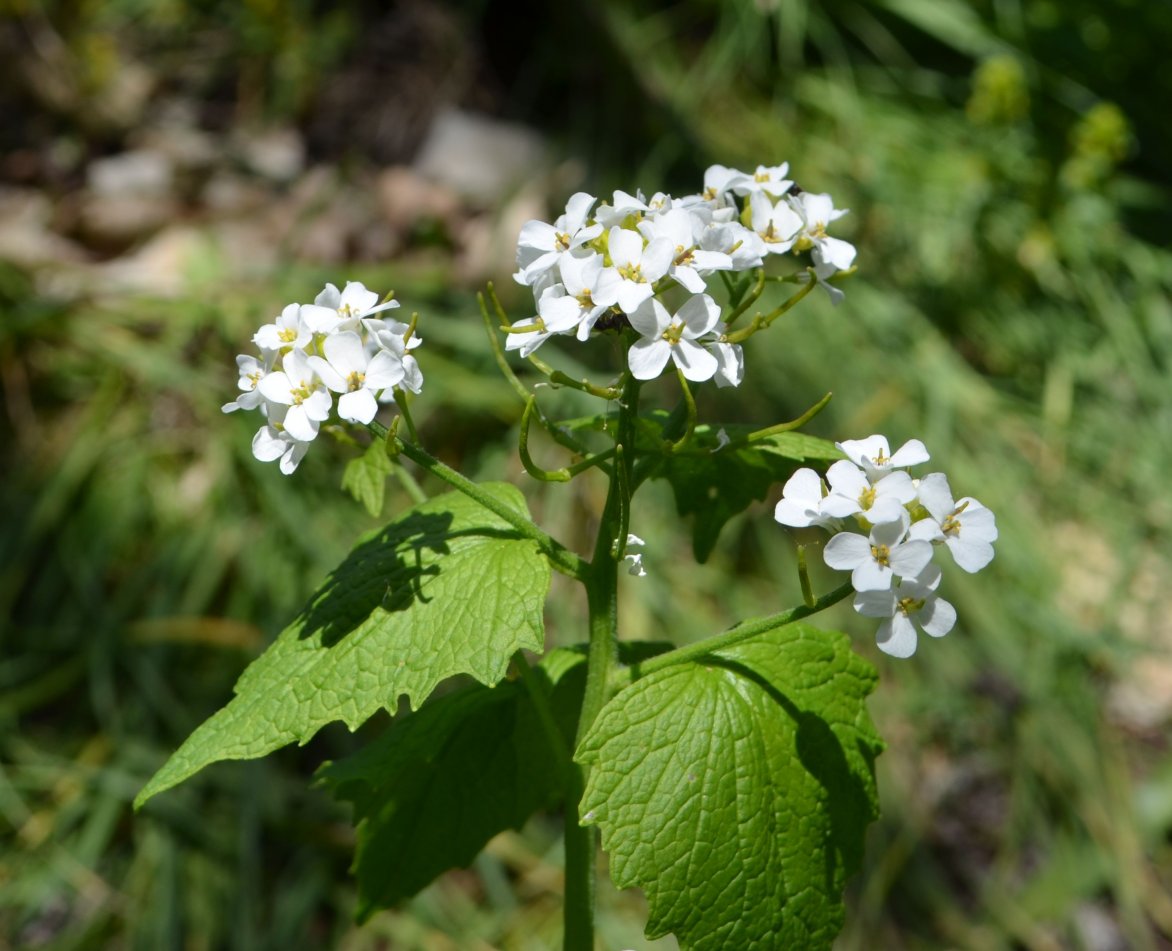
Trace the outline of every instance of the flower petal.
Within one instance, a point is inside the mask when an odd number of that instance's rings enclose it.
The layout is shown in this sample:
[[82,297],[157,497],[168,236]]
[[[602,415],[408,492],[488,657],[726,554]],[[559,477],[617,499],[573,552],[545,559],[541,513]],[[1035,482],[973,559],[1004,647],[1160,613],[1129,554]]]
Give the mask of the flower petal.
[[890,564],[893,571],[901,577],[913,577],[917,575],[925,568],[932,558],[933,547],[928,541],[914,540],[897,546],[892,549],[890,556]]
[[685,378],[693,382],[703,382],[712,378],[719,368],[719,364],[715,356],[704,347],[691,340],[685,338],[678,341],[671,349],[671,356],[676,365],[682,372]]
[[933,637],[942,637],[952,630],[957,618],[956,610],[951,603],[945,600],[933,597],[927,601],[924,608],[919,612],[917,619],[925,633]]
[[371,390],[363,388],[356,391],[347,393],[340,397],[338,403],[338,416],[345,420],[365,425],[373,419],[377,411],[377,403]]
[[880,625],[877,635],[877,645],[883,652],[898,658],[906,658],[912,656],[915,652],[917,644],[917,637],[915,627],[911,620],[901,612],[897,612],[892,618]]
[[661,339],[651,339],[644,337],[632,345],[628,353],[628,366],[633,376],[640,380],[649,380],[657,378],[662,372],[671,354],[671,345]]
[[872,560],[870,541],[864,536],[854,533],[844,532],[832,537],[823,550],[823,559],[829,567],[839,570],[851,570],[859,565]]

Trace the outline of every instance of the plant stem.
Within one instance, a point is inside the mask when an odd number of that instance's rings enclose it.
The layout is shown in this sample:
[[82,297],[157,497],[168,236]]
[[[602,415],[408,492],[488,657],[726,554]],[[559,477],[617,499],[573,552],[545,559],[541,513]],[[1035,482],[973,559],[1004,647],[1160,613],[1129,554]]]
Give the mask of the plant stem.
[[620,672],[625,684],[673,665],[697,660],[823,610],[842,600],[853,592],[853,585],[849,581],[820,598],[811,605],[803,604],[769,616],[740,624],[717,636],[658,655]]
[[[628,375],[623,388],[615,447],[614,467],[586,581],[589,623],[589,639],[587,677],[575,744],[576,748],[592,725],[608,698],[610,677],[617,664],[617,567],[622,545],[615,547],[615,541],[623,530],[623,513],[629,509],[630,468],[634,454],[634,420],[637,413],[639,382]],[[595,827],[580,825],[578,810],[587,777],[587,769],[577,764],[578,789],[567,791],[565,818],[565,929],[564,948],[568,951],[592,951],[597,845]]]

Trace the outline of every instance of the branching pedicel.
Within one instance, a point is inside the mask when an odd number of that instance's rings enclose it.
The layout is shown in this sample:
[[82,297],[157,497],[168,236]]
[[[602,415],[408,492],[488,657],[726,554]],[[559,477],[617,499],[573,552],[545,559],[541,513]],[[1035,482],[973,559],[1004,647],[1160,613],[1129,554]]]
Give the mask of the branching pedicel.
[[[826,231],[843,214],[828,196],[797,189],[783,164],[749,173],[713,165],[701,193],[680,198],[615,192],[609,203],[576,193],[553,224],[530,220],[519,234],[516,281],[533,289],[536,314],[510,323],[491,289],[480,305],[498,365],[524,403],[519,452],[528,473],[555,483],[594,469],[610,484],[591,557],[574,554],[534,524],[514,487],[473,483],[419,446],[407,398],[422,391],[416,324],[388,319],[396,304],[355,283],[326,287],[311,305],[292,304],[253,337],[260,355],[238,357],[240,395],[223,410],[258,410],[264,418],[252,451],[290,475],[333,412],[377,437],[359,465],[380,501],[385,474],[405,457],[456,490],[429,500],[401,469],[419,504],[361,543],[294,622],[242,677],[234,699],[194,734],[139,794],[139,805],[215,760],[258,756],[340,719],[354,729],[381,708],[393,713],[404,693],[417,709],[441,680],[463,673],[476,680],[400,718],[360,754],[322,768],[321,778],[337,797],[353,803],[359,828],[356,867],[362,916],[413,894],[445,869],[467,864],[492,836],[546,807],[564,811],[566,840],[565,947],[592,948],[596,826],[617,885],[643,887],[649,902],[648,936],[675,933],[684,948],[826,948],[842,924],[842,883],[859,867],[864,827],[878,812],[872,760],[883,748],[863,705],[876,674],[843,637],[801,621],[850,595],[859,614],[880,619],[878,647],[899,658],[914,653],[918,628],[937,638],[954,628],[956,611],[936,593],[942,576],[933,554],[944,547],[965,572],[988,564],[997,533],[992,513],[973,498],[956,499],[940,472],[914,480],[906,470],[930,458],[917,439],[892,452],[884,436],[833,443],[795,432],[825,405],[828,395],[795,421],[761,428],[701,423],[692,384],[740,385],[744,374],[744,345],[820,286],[838,304],[856,249]],[[645,480],[669,481],[682,514],[692,514],[695,552],[703,561],[725,521],[785,482],[774,516],[782,525],[828,529],[825,563],[851,573],[851,582],[817,599],[800,556],[802,603],[683,647],[617,640],[617,573],[645,574],[641,540],[632,530],[632,498]],[[522,650],[542,653],[542,610],[551,568],[583,584],[589,605],[588,644],[546,653],[533,667]],[[585,343],[601,335],[622,341],[623,364],[610,384],[571,378],[535,355],[555,335]],[[573,387],[608,403],[597,417],[561,423],[548,419],[505,355],[517,350],[550,385]],[[640,391],[672,366],[682,395],[674,412],[639,412]],[[527,448],[531,426],[540,425],[574,457],[560,469],[541,469]],[[756,310],[768,283],[793,285],[794,293],[770,310]],[[407,436],[376,421],[379,403],[398,403]],[[771,261],[800,263],[788,273],[769,274]],[[830,463],[824,478],[802,462]]]

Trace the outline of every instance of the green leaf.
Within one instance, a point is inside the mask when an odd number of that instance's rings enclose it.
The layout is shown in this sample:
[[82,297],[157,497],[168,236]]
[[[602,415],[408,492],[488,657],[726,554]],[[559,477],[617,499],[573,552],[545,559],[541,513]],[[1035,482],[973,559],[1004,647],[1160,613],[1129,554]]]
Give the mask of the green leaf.
[[375,439],[362,455],[349,461],[343,473],[342,486],[354,499],[364,506],[372,517],[377,517],[381,514],[384,502],[386,480],[392,471],[392,463],[382,439]]
[[508,828],[520,828],[535,811],[557,805],[563,797],[568,752],[572,745],[585,682],[585,654],[579,651],[557,650],[533,670],[536,682],[551,704],[561,738],[560,750],[553,747],[524,684],[514,680],[489,688],[475,683],[429,702],[417,713],[398,717],[383,735],[352,757],[325,766],[318,774],[336,797],[353,803],[358,832],[354,870],[359,887],[358,912],[360,918],[410,897],[447,869],[467,866],[494,835]]
[[755,501],[764,500],[774,484],[786,481],[803,462],[836,460],[844,457],[832,442],[797,432],[782,433],[745,445],[735,445],[750,432],[748,427],[724,427],[732,445],[718,449],[717,431],[710,427],[697,427],[696,444],[686,452],[667,456],[653,476],[670,481],[679,514],[693,516],[693,551],[697,560],[703,562],[708,558],[725,523]]
[[[340,719],[353,731],[380,708],[394,711],[402,694],[416,709],[441,680],[463,672],[490,686],[504,677],[511,655],[521,647],[540,652],[543,645],[542,606],[550,581],[550,566],[533,541],[519,537],[513,527],[465,496],[453,492],[414,507],[382,529],[365,537],[323,585],[300,615],[240,677],[232,701],[199,727],[137,796],[136,807],[217,760],[256,758],[295,741],[305,743],[325,724]],[[511,485],[488,485],[483,488],[522,515],[528,515],[522,494]]]
[[879,809],[872,763],[882,746],[863,704],[876,679],[873,667],[852,652],[846,636],[795,623],[697,661],[656,671],[621,691],[606,705],[578,749],[577,759],[592,768],[582,803],[583,822],[598,824],[616,886],[643,888],[649,903],[648,938],[674,932],[685,949],[808,949],[829,947],[843,922],[841,894],[845,881],[860,865],[865,828]]
[[[510,680],[491,689],[475,683],[429,701],[419,712],[398,716],[384,734],[351,757],[322,767],[318,775],[336,798],[353,803],[358,830],[354,870],[358,881],[360,917],[414,895],[443,871],[467,865],[493,836],[509,828],[520,828],[535,811],[560,804],[565,794],[565,773],[582,703],[586,669],[586,646],[551,651],[533,670],[534,681],[547,699],[561,739],[555,750],[523,682]],[[657,655],[673,645],[660,643],[625,642],[620,645],[620,662],[630,664]]]

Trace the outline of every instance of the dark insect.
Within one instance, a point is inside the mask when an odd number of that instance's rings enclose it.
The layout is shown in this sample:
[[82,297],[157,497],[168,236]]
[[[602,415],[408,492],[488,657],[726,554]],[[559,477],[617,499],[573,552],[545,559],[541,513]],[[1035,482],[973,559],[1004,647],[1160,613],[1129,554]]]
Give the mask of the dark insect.
[[601,315],[594,324],[594,329],[601,332],[614,331],[620,331],[630,326],[629,320],[625,314],[620,311],[612,309]]

